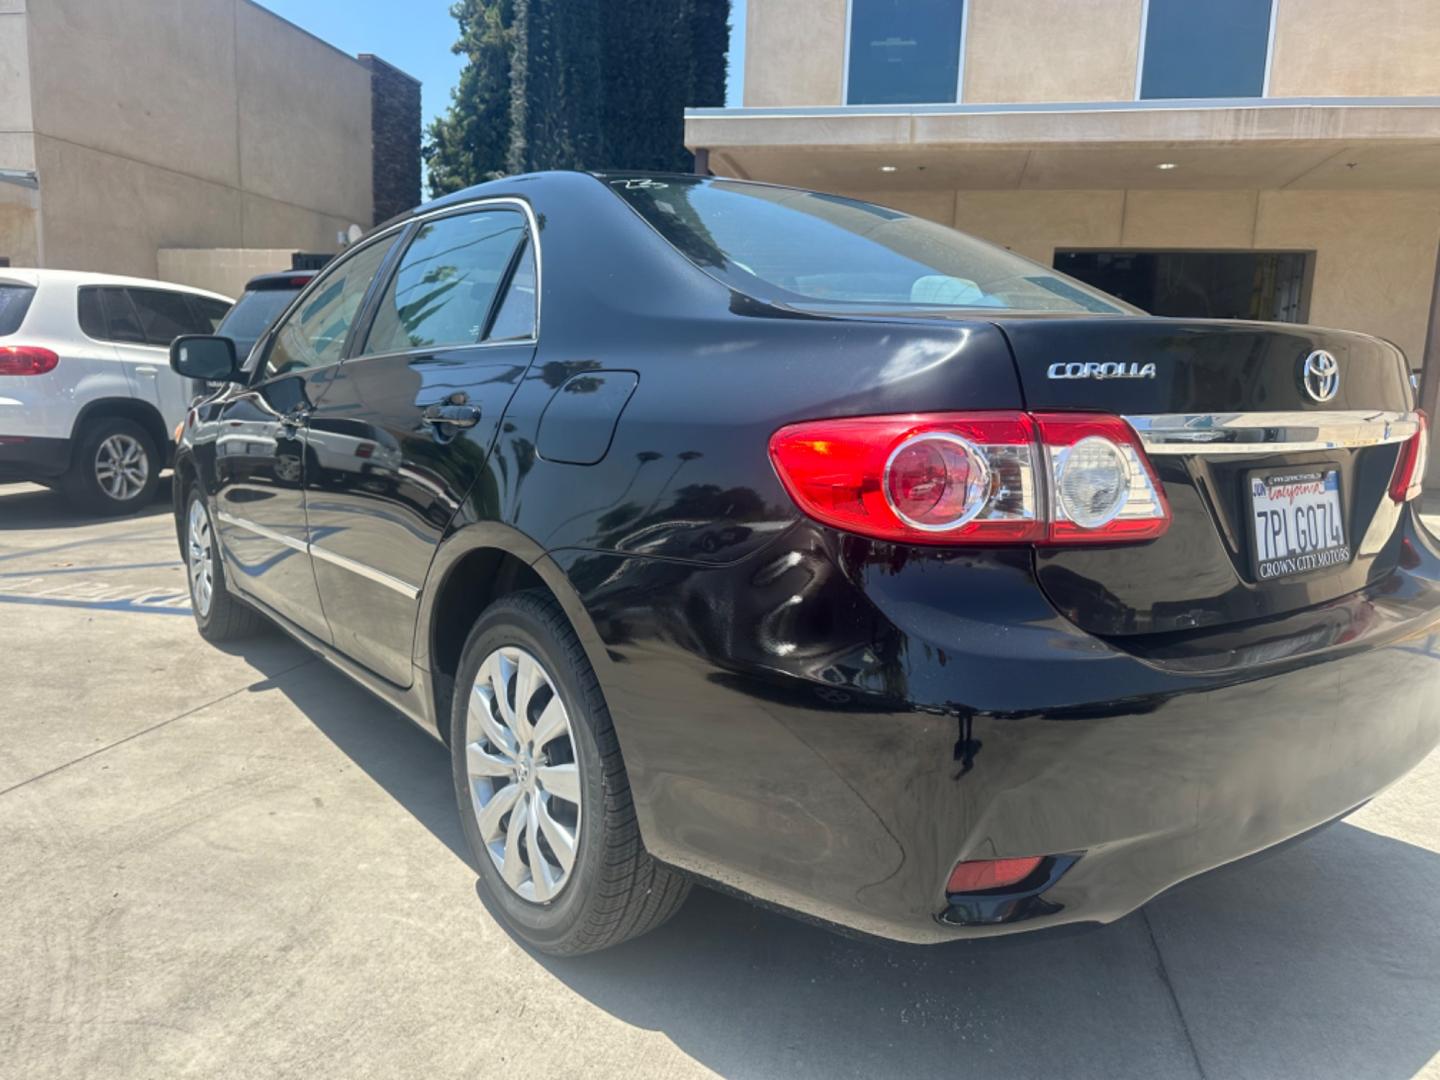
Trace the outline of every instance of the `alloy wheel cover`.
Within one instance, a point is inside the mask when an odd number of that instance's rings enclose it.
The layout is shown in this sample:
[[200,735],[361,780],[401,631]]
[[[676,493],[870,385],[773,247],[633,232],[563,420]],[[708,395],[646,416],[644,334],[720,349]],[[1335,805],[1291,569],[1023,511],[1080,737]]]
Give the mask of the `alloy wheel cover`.
[[505,646],[491,652],[481,664],[467,706],[464,752],[471,806],[482,841],[500,877],[515,894],[528,901],[542,904],[552,901],[570,880],[578,850],[582,795],[570,716],[551,676],[531,653],[517,646]]

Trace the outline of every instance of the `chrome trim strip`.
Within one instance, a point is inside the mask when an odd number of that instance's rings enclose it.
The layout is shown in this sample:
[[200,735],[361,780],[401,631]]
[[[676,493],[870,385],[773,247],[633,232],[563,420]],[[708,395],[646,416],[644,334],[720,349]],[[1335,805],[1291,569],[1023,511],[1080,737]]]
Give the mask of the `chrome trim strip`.
[[1402,442],[1417,434],[1420,424],[1416,413],[1365,410],[1140,415],[1123,417],[1138,434],[1148,455],[1195,455],[1206,456],[1302,452],[1367,447]]
[[215,513],[216,518],[225,523],[243,529],[297,551],[305,553],[308,546],[306,542],[271,529],[254,522],[217,509]]
[[398,592],[412,600],[419,597],[421,589],[369,566],[327,550],[314,544],[294,538],[254,522],[217,509],[215,517],[225,523],[245,530],[297,551],[308,554]]
[[416,599],[420,595],[421,589],[367,565],[337,554],[312,543],[309,548],[312,556],[400,593],[410,599]]

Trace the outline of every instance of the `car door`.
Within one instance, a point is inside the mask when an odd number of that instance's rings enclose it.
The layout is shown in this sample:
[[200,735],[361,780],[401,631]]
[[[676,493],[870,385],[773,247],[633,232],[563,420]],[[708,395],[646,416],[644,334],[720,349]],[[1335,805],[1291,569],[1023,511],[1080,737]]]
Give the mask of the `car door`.
[[336,647],[388,680],[404,687],[412,682],[411,655],[420,590],[442,534],[482,468],[507,404],[535,353],[536,265],[533,226],[523,205],[507,200],[428,219],[412,227],[386,284],[372,300],[368,330],[311,416],[307,506],[317,583]]
[[216,427],[214,515],[229,578],[241,590],[310,633],[328,642],[329,634],[311,566],[304,490],[309,416],[328,393],[371,284],[396,238],[391,234],[350,253],[320,277],[254,351],[256,367],[248,386],[228,392],[219,404]]
[[182,419],[190,398],[186,381],[172,371],[168,364],[168,346],[181,333],[211,333],[214,326],[197,318],[186,294],[177,291],[129,287],[105,287],[100,290],[111,331],[111,340],[131,382],[135,396],[154,405],[160,413],[168,431]]

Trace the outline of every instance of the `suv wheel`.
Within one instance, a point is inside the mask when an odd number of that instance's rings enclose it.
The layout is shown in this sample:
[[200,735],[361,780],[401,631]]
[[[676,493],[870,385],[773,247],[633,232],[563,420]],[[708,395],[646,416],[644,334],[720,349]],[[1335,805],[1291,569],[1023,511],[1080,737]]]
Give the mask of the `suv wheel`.
[[453,772],[463,829],[479,871],[480,887],[491,909],[523,940],[551,955],[570,955],[603,949],[661,925],[677,911],[690,890],[689,879],[653,860],[641,843],[621,754],[599,685],[579,642],[557,602],[539,591],[526,591],[503,598],[486,610],[468,637],[462,656],[450,723]]
[[149,433],[136,422],[121,418],[103,418],[87,425],[77,442],[70,469],[63,479],[64,494],[75,507],[91,514],[113,516],[138,512],[153,502],[163,462]]
[[261,626],[261,617],[256,611],[233,596],[226,587],[218,547],[207,508],[199,487],[195,484],[188,493],[185,523],[185,558],[192,608],[199,631],[204,638],[213,642],[222,642],[250,635]]

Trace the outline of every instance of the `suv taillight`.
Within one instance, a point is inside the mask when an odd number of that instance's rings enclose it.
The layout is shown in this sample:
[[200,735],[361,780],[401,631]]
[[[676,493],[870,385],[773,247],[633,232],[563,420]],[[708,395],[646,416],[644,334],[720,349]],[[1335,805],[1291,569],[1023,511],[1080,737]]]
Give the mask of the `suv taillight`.
[[25,376],[45,374],[57,366],[59,358],[55,352],[43,348],[27,346],[0,346],[0,376]]
[[1397,503],[1403,503],[1418,497],[1422,492],[1428,449],[1428,430],[1427,415],[1418,409],[1419,431],[1401,446],[1389,490],[1390,497]]
[[803,512],[827,525],[878,539],[928,544],[1038,543],[1059,545],[1140,541],[1158,537],[1169,527],[1170,515],[1162,488],[1133,430],[1119,417],[1104,414],[987,412],[845,418],[805,422],[782,427],[770,439],[770,454],[782,483]]

